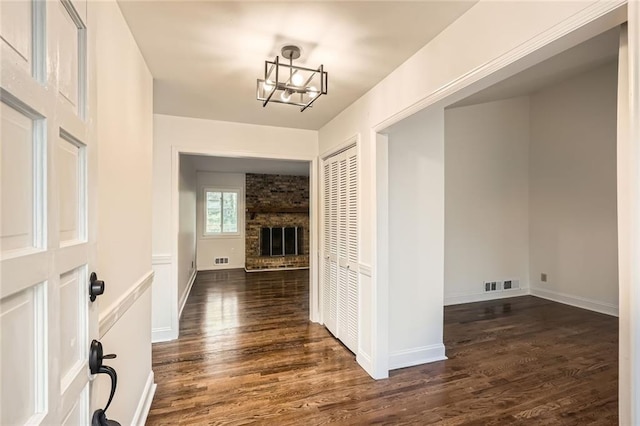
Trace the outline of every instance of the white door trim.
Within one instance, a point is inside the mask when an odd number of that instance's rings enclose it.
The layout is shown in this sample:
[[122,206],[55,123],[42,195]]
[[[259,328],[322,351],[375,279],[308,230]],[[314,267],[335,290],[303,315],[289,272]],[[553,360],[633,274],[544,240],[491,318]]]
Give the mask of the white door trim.
[[[182,154],[211,156],[229,158],[243,158],[305,161],[309,162],[310,192],[310,205],[309,209],[310,229],[310,251],[309,255],[310,263],[309,267],[310,271],[309,313],[310,321],[319,323],[320,317],[318,278],[318,214],[317,210],[318,184],[317,176],[318,164],[318,157],[314,156],[275,154],[259,154],[241,151],[235,152],[190,147],[172,145],[171,150],[171,252],[172,259],[178,259],[179,202],[179,156]],[[172,300],[178,300],[177,290],[178,270],[175,260],[171,266],[171,282]],[[172,307],[172,317],[171,326],[177,337],[177,331],[179,327],[179,313],[177,304]]]

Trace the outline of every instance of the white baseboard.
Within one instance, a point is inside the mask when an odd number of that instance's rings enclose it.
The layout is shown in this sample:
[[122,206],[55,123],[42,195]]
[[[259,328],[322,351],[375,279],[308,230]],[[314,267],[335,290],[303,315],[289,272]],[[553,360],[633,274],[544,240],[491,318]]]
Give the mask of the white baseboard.
[[520,296],[529,295],[530,293],[528,288],[520,288],[518,289],[514,289],[495,292],[484,292],[469,294],[445,295],[444,300],[444,304],[445,306],[484,301],[500,299]]
[[357,351],[359,352],[356,355],[356,361],[371,377],[375,378],[373,366],[371,358],[369,355],[361,351]]
[[244,267],[245,272],[249,273],[260,272],[265,272],[282,271],[301,270],[310,269],[308,266],[306,267],[298,267],[278,268],[271,268],[253,269],[249,270],[245,268]]
[[445,355],[445,349],[444,344],[436,344],[427,346],[398,351],[391,353],[389,357],[389,369],[391,370],[429,363],[448,359]]
[[240,269],[244,269],[244,263],[237,265],[232,264],[228,264],[217,266],[200,266],[196,269],[199,271],[210,271],[225,270]]
[[152,343],[165,342],[175,340],[179,337],[178,336],[177,330],[175,330],[170,327],[164,327],[162,328],[152,329]]
[[553,301],[581,308],[617,317],[619,316],[619,310],[618,306],[590,299],[557,292],[550,290],[532,287],[530,290],[531,295]]
[[144,426],[148,415],[157,386],[154,382],[154,375],[153,371],[150,371],[142,394],[133,417],[131,424],[138,426]]
[[181,296],[180,303],[178,318],[180,320],[187,300],[197,275],[197,270],[194,269],[186,287],[185,290]]

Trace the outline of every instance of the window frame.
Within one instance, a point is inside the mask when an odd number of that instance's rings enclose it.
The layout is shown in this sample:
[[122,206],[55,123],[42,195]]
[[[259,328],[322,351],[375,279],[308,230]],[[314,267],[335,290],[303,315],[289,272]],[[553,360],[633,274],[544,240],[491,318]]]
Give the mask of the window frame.
[[[241,218],[241,202],[242,192],[240,188],[218,187],[202,187],[203,205],[200,213],[203,215],[202,236],[206,238],[214,238],[237,237],[241,236],[241,227],[242,223]],[[222,194],[227,193],[235,193],[236,197],[236,214],[237,232],[207,232],[207,218],[208,214],[207,199],[207,194],[210,192],[218,192]],[[221,222],[221,230],[223,224]],[[222,214],[221,219],[222,221]]]

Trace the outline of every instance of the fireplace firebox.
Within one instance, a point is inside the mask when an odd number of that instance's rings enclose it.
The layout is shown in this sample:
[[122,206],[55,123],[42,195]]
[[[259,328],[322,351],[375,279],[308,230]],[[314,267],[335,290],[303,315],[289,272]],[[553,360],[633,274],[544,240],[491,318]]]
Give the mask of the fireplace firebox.
[[299,255],[303,254],[303,227],[262,227],[260,237],[260,256],[278,256]]

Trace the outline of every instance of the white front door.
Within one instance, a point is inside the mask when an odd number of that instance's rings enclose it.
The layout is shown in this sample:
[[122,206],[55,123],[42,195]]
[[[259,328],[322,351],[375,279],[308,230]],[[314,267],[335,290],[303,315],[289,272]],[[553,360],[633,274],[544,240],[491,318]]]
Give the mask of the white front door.
[[96,185],[94,177],[97,151],[93,115],[88,102],[94,90],[88,83],[88,70],[93,71],[87,55],[86,2],[72,0],[40,1],[32,0],[2,1],[0,5],[0,119],[0,269],[0,425],[40,424],[88,424],[90,420],[90,375],[87,363],[90,341],[97,336],[97,303],[89,300],[89,276],[95,263],[95,222],[92,218]]

